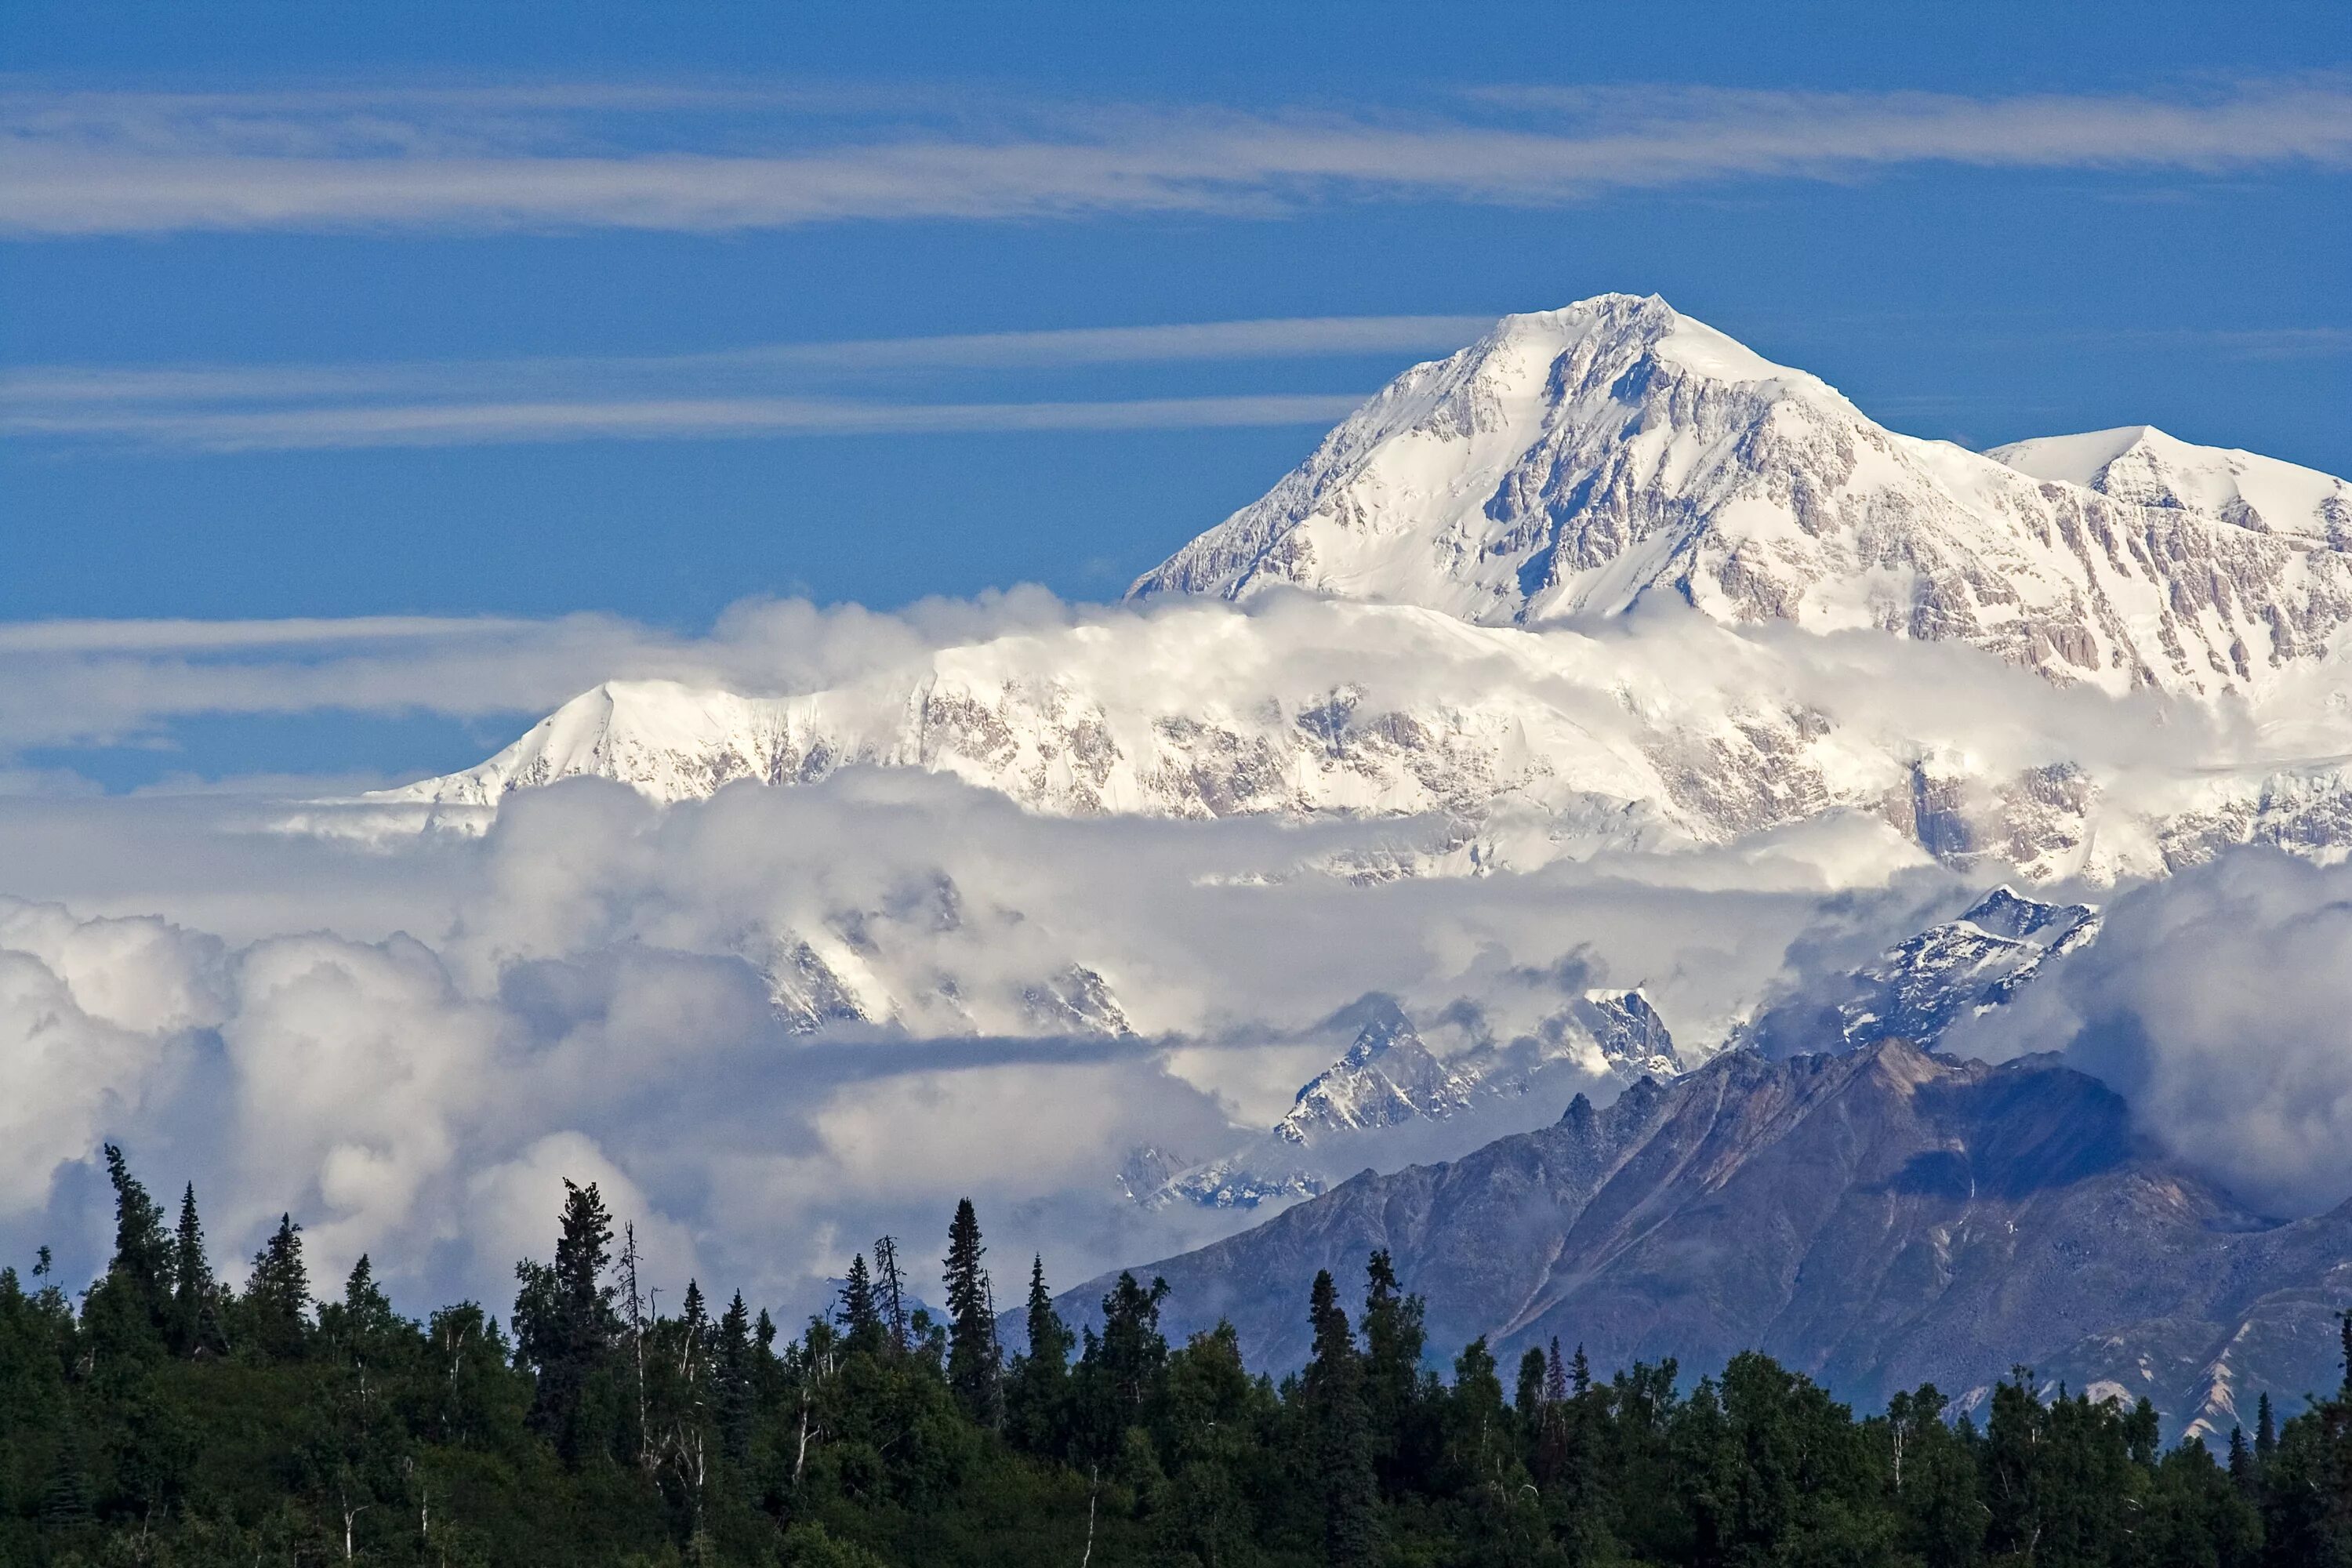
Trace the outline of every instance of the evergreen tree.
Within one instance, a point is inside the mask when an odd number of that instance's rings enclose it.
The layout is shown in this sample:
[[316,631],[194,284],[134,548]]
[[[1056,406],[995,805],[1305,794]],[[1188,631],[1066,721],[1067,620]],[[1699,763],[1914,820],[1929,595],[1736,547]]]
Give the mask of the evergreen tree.
[[1309,1314],[1314,1334],[1311,1358],[1300,1383],[1315,1434],[1314,1454],[1320,1485],[1326,1560],[1336,1568],[1366,1568],[1379,1558],[1381,1539],[1370,1430],[1363,1394],[1363,1372],[1348,1321],[1328,1270],[1318,1271],[1310,1294]]
[[1364,1397],[1376,1474],[1391,1488],[1402,1485],[1410,1470],[1425,1462],[1426,1424],[1419,1420],[1421,1366],[1425,1349],[1424,1304],[1420,1297],[1402,1293],[1389,1252],[1376,1249],[1368,1259],[1366,1300],[1362,1321]]
[[717,1329],[714,1362],[718,1419],[723,1450],[736,1464],[748,1461],[754,1415],[753,1356],[750,1316],[740,1290],[736,1291]]
[[1005,1391],[1007,1433],[1016,1446],[1036,1455],[1055,1452],[1061,1437],[1068,1393],[1067,1363],[1075,1338],[1054,1307],[1039,1255],[1034,1258],[1026,1306],[1027,1349],[1013,1365]]
[[[298,1229],[286,1218],[226,1321],[236,1356],[108,1363],[105,1345],[135,1304],[135,1267],[109,1271],[77,1304],[39,1268],[31,1290],[0,1267],[0,1563],[88,1564],[365,1562],[561,1568],[580,1563],[832,1564],[1027,1562],[1206,1568],[1378,1562],[1437,1568],[2280,1568],[2352,1563],[2352,1400],[2332,1397],[2282,1423],[2263,1405],[2221,1464],[2194,1440],[2161,1448],[2154,1410],[2039,1394],[2022,1368],[1996,1390],[1985,1436],[1926,1386],[1862,1420],[1811,1380],[1750,1353],[1685,1394],[1673,1363],[1633,1365],[1601,1384],[1554,1342],[1525,1359],[1527,1421],[1513,1415],[1484,1340],[1461,1349],[1450,1387],[1423,1369],[1420,1309],[1376,1255],[1355,1333],[1328,1275],[1308,1294],[1312,1359],[1279,1385],[1247,1368],[1229,1324],[1170,1351],[1160,1329],[1166,1283],[1120,1279],[1072,1378],[1069,1335],[1033,1259],[1028,1349],[1007,1368],[1005,1441],[995,1440],[955,1388],[955,1322],[893,1352],[864,1255],[852,1271],[858,1348],[821,1318],[772,1355],[772,1323],[736,1292],[715,1319],[693,1281],[682,1314],[631,1313],[642,1334],[601,1352],[569,1425],[551,1430],[534,1403],[561,1367],[567,1315],[608,1313],[593,1205],[568,1203],[561,1266],[525,1265],[514,1348],[477,1304],[443,1308],[424,1331],[398,1314],[364,1257],[309,1330]],[[267,1353],[249,1329],[282,1300],[295,1351]],[[979,1268],[978,1226],[959,1214],[949,1251]],[[169,1280],[196,1278],[170,1242]],[[625,1369],[643,1364],[643,1418]]]
[[225,1348],[218,1311],[220,1291],[208,1260],[192,1182],[184,1190],[173,1249],[173,1292],[169,1342],[174,1355],[189,1357],[218,1352]]
[[310,1329],[310,1292],[299,1226],[282,1213],[279,1226],[255,1257],[244,1295],[239,1302],[240,1348],[271,1362],[299,1360],[306,1352]]
[[960,1200],[950,1228],[948,1255],[944,1260],[944,1284],[950,1316],[948,1384],[968,1415],[982,1426],[997,1426],[1003,1418],[1002,1363],[995,1328],[992,1295],[982,1261],[984,1252],[973,1205],[968,1197]]
[[539,1373],[530,1415],[533,1426],[550,1436],[567,1461],[579,1464],[590,1444],[581,1418],[589,1384],[618,1339],[621,1326],[614,1302],[617,1288],[607,1280],[614,1226],[595,1183],[583,1187],[567,1179],[553,1265],[546,1268],[526,1261],[516,1266],[520,1286],[514,1311],[518,1354]]
[[1103,1324],[1099,1336],[1091,1329],[1085,1331],[1074,1393],[1078,1405],[1077,1424],[1085,1448],[1096,1459],[1109,1459],[1125,1447],[1127,1430],[1141,1421],[1147,1402],[1158,1387],[1166,1365],[1169,1346],[1160,1326],[1160,1308],[1170,1291],[1166,1279],[1156,1277],[1148,1289],[1124,1270],[1102,1300]]
[[1545,1353],[1540,1348],[1531,1346],[1522,1352],[1517,1369],[1514,1399],[1514,1406],[1531,1434],[1544,1404],[1547,1370]]
[[94,1492],[80,1434],[68,1407],[58,1425],[49,1473],[40,1496],[39,1521],[46,1530],[70,1531],[89,1523],[94,1515]]
[[103,1145],[105,1163],[116,1197],[117,1227],[114,1250],[106,1276],[93,1290],[91,1306],[84,1312],[95,1358],[102,1363],[152,1355],[167,1348],[172,1319],[172,1251],[160,1207],[129,1169],[121,1149],[110,1143]]
[[835,1318],[843,1325],[849,1349],[877,1353],[889,1342],[864,1255],[856,1255],[840,1294]]

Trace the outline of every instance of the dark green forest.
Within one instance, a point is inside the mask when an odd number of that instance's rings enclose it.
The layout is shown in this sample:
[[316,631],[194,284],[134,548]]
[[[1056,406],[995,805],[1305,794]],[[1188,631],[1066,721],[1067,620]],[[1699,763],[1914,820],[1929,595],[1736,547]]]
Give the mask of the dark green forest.
[[[2025,1368],[1997,1387],[1977,1420],[1927,1386],[1863,1418],[1807,1379],[1752,1353],[1685,1387],[1672,1361],[1591,1376],[1579,1350],[1531,1351],[1508,1368],[1475,1342],[1434,1372],[1417,1300],[1376,1253],[1360,1282],[1299,1282],[1315,1343],[1309,1365],[1278,1381],[1246,1368],[1229,1328],[1171,1346],[1159,1326],[1166,1286],[1122,1276],[1102,1303],[1101,1326],[1073,1334],[1053,1309],[1042,1261],[1030,1262],[1024,1344],[1002,1345],[980,1224],[968,1201],[952,1216],[938,1275],[886,1237],[853,1264],[834,1311],[789,1339],[736,1293],[722,1304],[690,1282],[666,1313],[595,1187],[568,1186],[549,1263],[523,1262],[507,1320],[466,1301],[413,1321],[393,1309],[363,1258],[339,1290],[314,1301],[298,1225],[283,1220],[236,1291],[216,1279],[191,1190],[175,1223],[110,1147],[119,1226],[110,1266],[76,1301],[56,1281],[46,1248],[29,1279],[0,1270],[0,1561],[12,1565],[446,1564],[1054,1565],[1057,1568],[1549,1564],[2352,1564],[2352,1320],[2347,1321],[2347,1385],[2280,1425],[2269,1407],[2218,1457],[2195,1441],[2164,1448],[2155,1412],[2038,1393]],[[936,1280],[944,1317],[910,1304]]]

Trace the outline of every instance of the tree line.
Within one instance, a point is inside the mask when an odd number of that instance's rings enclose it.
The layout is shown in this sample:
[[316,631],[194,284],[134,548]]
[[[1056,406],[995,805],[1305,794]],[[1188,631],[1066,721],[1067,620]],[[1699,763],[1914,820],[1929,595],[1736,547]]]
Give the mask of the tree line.
[[412,1321],[394,1310],[362,1257],[335,1296],[314,1301],[298,1224],[284,1216],[236,1290],[214,1275],[192,1188],[174,1225],[110,1146],[118,1230],[106,1273],[69,1300],[43,1248],[29,1280],[0,1269],[0,1563],[46,1568],[128,1564],[676,1565],[1242,1568],[1786,1564],[2237,1567],[2352,1563],[2352,1317],[2345,1321],[2346,1384],[2281,1424],[2263,1397],[2252,1435],[2163,1447],[2155,1410],[2041,1391],[2022,1368],[1965,1412],[1930,1385],[1860,1417],[1814,1382],[1753,1353],[1685,1388],[1672,1360],[1594,1375],[1580,1348],[1529,1349],[1507,1370],[1481,1339],[1433,1368],[1421,1304],[1375,1251],[1356,1298],[1325,1271],[1307,1292],[1312,1357],[1280,1380],[1246,1367],[1230,1325],[1171,1344],[1160,1323],[1168,1286],[1122,1274],[1102,1301],[1100,1322],[1072,1332],[1033,1259],[1022,1344],[1003,1344],[979,1221],[968,1199],[952,1215],[938,1276],[943,1317],[920,1305],[896,1237],[856,1258],[833,1309],[788,1339],[737,1291],[721,1306],[689,1280],[673,1312],[657,1310],[634,1241],[592,1185],[567,1184],[551,1262],[523,1261],[506,1322],[468,1300]]

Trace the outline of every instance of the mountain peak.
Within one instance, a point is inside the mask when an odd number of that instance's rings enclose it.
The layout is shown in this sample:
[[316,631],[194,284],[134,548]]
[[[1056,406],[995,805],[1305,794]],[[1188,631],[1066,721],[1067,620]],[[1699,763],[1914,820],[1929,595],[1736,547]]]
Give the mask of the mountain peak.
[[1982,455],[1886,431],[1814,375],[1777,364],[1654,297],[1609,293],[1554,310],[1510,316],[1458,354],[1409,368],[1343,423],[1272,489],[1136,580],[1130,597],[1182,593],[1238,599],[1283,584],[1339,597],[1420,605],[1487,626],[1623,612],[1656,593],[1732,624],[1784,621],[1818,632],[1864,628],[1974,645],[2060,682],[2204,693],[2246,686],[2260,669],[2312,653],[2352,616],[2352,491],[2338,479],[2248,454],[2196,447],[2144,426],[2022,444]]
[[1991,448],[1985,456],[2042,482],[2070,485],[2162,514],[2194,513],[2252,531],[2287,536],[2309,549],[2341,551],[2352,546],[2352,484],[2325,473],[2243,450],[2199,446],[2145,424],[2070,435],[2036,438]]

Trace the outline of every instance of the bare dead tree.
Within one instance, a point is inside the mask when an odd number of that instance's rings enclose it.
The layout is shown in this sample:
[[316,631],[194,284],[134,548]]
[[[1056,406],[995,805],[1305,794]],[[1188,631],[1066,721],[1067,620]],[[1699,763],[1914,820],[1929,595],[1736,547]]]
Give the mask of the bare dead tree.
[[625,1244],[617,1262],[625,1300],[633,1356],[635,1398],[640,1431],[639,1463],[650,1471],[659,1464],[650,1430],[645,1367],[646,1301],[640,1288],[640,1258],[632,1222],[625,1226]]
[[904,1279],[898,1259],[895,1238],[885,1234],[874,1242],[876,1295],[894,1345],[902,1352],[909,1348],[908,1315],[904,1304]]

